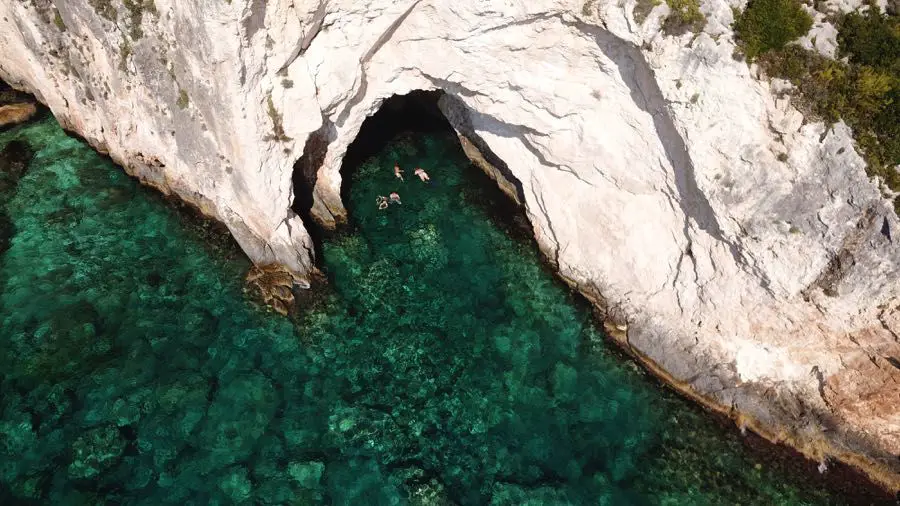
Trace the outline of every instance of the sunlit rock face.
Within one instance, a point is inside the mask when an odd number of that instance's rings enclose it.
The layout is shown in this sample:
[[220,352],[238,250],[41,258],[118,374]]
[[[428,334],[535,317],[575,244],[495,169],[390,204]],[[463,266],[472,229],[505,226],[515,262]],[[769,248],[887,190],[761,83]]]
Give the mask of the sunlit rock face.
[[382,1],[157,0],[129,9],[116,2],[34,2],[0,3],[0,77],[44,101],[62,122],[147,183],[192,202],[227,225],[249,256],[258,264],[281,263],[303,280],[313,267],[313,245],[303,222],[292,210],[292,170],[303,170],[312,187],[311,217],[329,227],[347,218],[340,196],[342,158],[364,122],[388,97],[416,90],[443,90],[440,106],[458,133],[506,176],[531,221],[538,244],[565,279],[606,309],[628,347],[682,388],[742,417],[741,422],[793,443],[815,458],[835,457],[861,462],[883,482],[898,484],[900,444],[900,300],[900,223],[876,185],[867,179],[847,127],[809,122],[733,56],[732,9],[741,3],[709,0],[701,6],[709,21],[702,33],[668,37],[659,30],[668,7],[657,6],[641,24],[634,19],[635,2],[571,1],[492,2]]

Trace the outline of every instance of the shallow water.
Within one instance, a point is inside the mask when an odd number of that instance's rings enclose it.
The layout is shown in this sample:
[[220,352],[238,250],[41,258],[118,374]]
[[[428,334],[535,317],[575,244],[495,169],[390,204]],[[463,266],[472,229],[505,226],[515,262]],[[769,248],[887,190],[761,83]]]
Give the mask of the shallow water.
[[[739,435],[656,384],[608,348],[586,309],[542,268],[534,247],[489,216],[493,206],[502,205],[463,157],[452,136],[432,134],[398,139],[353,173],[349,204],[354,222],[348,231],[327,240],[322,250],[331,288],[293,323],[256,307],[242,294],[241,277],[249,264],[226,242],[218,241],[80,142],[67,137],[50,118],[0,135],[0,150],[15,138],[26,141],[36,153],[19,184],[0,188],[12,237],[0,264],[0,504],[452,504],[843,504],[845,498],[831,496],[744,449]],[[406,183],[394,181],[390,168],[397,159],[404,167],[426,166],[435,182],[422,185],[408,170]],[[404,202],[379,212],[373,201],[396,188]]]

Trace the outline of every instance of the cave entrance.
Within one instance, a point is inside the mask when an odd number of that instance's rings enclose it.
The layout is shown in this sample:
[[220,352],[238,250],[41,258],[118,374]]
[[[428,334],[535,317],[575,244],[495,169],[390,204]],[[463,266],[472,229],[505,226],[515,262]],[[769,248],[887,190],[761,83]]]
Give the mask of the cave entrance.
[[[441,90],[416,90],[403,95],[394,95],[383,102],[377,112],[364,121],[355,139],[348,147],[341,165],[340,201],[350,226],[358,225],[377,207],[373,200],[380,195],[387,196],[394,191],[411,197],[422,189],[422,183],[414,173],[414,167],[421,166],[430,174],[434,185],[445,185],[440,167],[451,160],[466,173],[467,185],[473,185],[490,198],[480,202],[496,223],[521,238],[534,242],[533,231],[521,205],[523,201],[521,185],[512,175],[503,161],[496,157],[472,129],[465,106]],[[293,177],[294,199],[292,208],[304,221],[316,247],[315,257],[323,259],[321,248],[335,224],[328,222],[330,212],[316,194],[317,176],[330,144],[337,136],[333,124],[326,122],[319,130],[311,134],[301,157],[294,166]],[[351,190],[354,184],[365,184],[371,178],[382,180],[377,192],[362,199],[352,199]],[[404,171],[405,181],[401,182],[393,176],[393,163],[398,163]],[[423,153],[433,153],[426,159],[421,158]],[[435,155],[435,145],[439,145],[439,155]],[[369,176],[361,177],[360,171],[366,171]],[[453,119],[452,126],[444,111]],[[454,211],[451,204],[444,211]],[[454,126],[464,134],[460,137]]]
[[[365,120],[356,138],[348,147],[340,169],[341,181],[340,198],[346,212],[349,225],[357,231],[373,224],[370,219],[391,215],[402,215],[416,205],[416,200],[431,210],[439,208],[441,213],[450,214],[461,212],[461,206],[471,205],[482,209],[484,216],[510,234],[537,247],[532,227],[524,211],[521,185],[503,161],[492,152],[472,127],[468,109],[462,102],[441,90],[417,90],[404,95],[395,95],[384,101],[376,113]],[[403,211],[393,205],[383,212],[377,209],[375,199],[379,196],[388,196],[395,191],[401,196]],[[423,167],[431,177],[431,182],[423,183],[414,173],[415,167]],[[446,200],[448,193],[462,195],[480,195],[478,199]],[[404,182],[395,178],[392,169],[396,162],[403,171]],[[310,197],[306,205],[313,204]],[[359,193],[362,186],[365,196]],[[394,232],[402,233],[402,227]]]
[[[453,129],[438,107],[438,101],[444,93],[439,90],[416,90],[404,95],[395,95],[385,100],[376,114],[366,119],[353,143],[349,146],[342,163],[341,173],[344,178],[364,161],[377,153],[397,136],[444,132],[450,134],[454,133]],[[294,166],[293,177],[294,198],[292,209],[308,223],[315,222],[309,216],[314,203],[314,193],[317,172],[326,154],[328,145],[335,138],[334,125],[326,124],[318,131],[311,134],[303,155]],[[342,202],[347,203],[347,185],[343,185],[341,194]]]
[[[444,137],[450,143],[457,144],[456,133],[438,106],[439,100],[444,96],[444,92],[439,90],[416,90],[404,95],[395,95],[385,100],[377,112],[365,120],[357,136],[348,148],[341,166],[341,199],[349,215],[353,215],[355,204],[350,194],[353,175],[363,164],[380,154],[389,146],[406,145],[417,151],[422,151],[421,143],[425,138]],[[411,153],[398,152],[393,160],[380,160],[384,171],[390,173],[394,163],[398,163],[404,171],[405,183],[419,182],[413,166],[409,166]],[[431,167],[423,166],[428,171]]]
[[[353,143],[349,146],[343,161],[341,172],[343,177],[373,155],[378,153],[390,142],[399,136],[432,133],[444,133],[456,135],[454,130],[439,108],[438,102],[444,94],[441,90],[416,90],[404,95],[395,95],[385,100],[376,114],[366,119]],[[342,190],[342,199],[347,190],[345,186]]]

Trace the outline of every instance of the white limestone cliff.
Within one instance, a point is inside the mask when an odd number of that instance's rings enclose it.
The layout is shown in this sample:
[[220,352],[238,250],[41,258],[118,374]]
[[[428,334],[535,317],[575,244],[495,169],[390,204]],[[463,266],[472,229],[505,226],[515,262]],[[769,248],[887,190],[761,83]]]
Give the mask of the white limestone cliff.
[[618,338],[653,369],[686,392],[774,439],[785,439],[815,459],[836,458],[858,465],[888,487],[900,489],[900,221],[873,181],[869,181],[846,126],[808,122],[766,82],[733,57],[732,8],[741,1],[707,0],[701,6],[709,21],[703,33],[668,37],[659,32],[666,5],[657,6],[641,25],[633,17],[634,0],[434,1],[270,0],[153,0],[135,12],[109,0],[0,2],[0,78],[35,94],[63,123],[146,182],[181,197],[225,223],[254,262],[284,264],[301,278],[314,267],[312,242],[301,219],[292,212],[291,170],[297,160],[316,176],[314,215],[326,225],[342,221],[340,161],[364,122],[390,96],[417,90],[443,89],[442,109],[466,142],[502,165],[532,224],[538,243],[563,277],[606,310]]

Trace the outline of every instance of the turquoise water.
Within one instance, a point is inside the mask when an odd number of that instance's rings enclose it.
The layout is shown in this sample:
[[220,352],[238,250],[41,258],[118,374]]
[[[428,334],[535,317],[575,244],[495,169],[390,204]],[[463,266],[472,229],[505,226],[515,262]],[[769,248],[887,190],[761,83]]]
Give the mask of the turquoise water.
[[[834,496],[743,447],[740,436],[649,380],[635,365],[609,350],[588,311],[542,268],[534,247],[488,215],[497,198],[462,156],[452,136],[433,134],[397,139],[353,174],[349,193],[352,227],[326,241],[322,250],[330,287],[292,322],[255,306],[241,291],[247,262],[227,241],[187,219],[151,191],[141,187],[79,141],[66,137],[51,118],[0,134],[0,150],[16,139],[29,144],[35,155],[18,183],[0,184],[0,251],[4,229],[11,237],[0,268],[0,504],[335,504],[533,504],[844,504],[848,498]],[[406,183],[397,182],[389,171],[396,159],[405,167],[426,166],[435,182],[422,185],[408,169]],[[374,198],[398,190],[403,203],[379,212]]]

